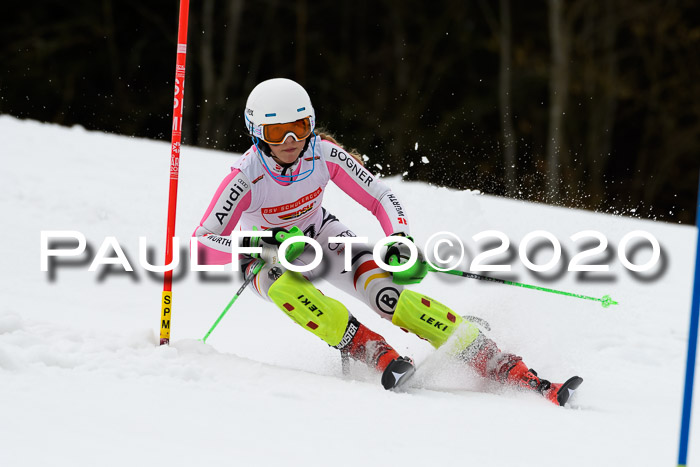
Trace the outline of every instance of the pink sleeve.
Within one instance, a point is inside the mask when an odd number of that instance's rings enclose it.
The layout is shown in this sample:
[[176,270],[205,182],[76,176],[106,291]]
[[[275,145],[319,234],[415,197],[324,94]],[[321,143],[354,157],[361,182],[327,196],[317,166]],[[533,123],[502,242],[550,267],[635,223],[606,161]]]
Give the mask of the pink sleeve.
[[342,148],[327,141],[323,141],[324,145],[328,145],[324,149],[325,158],[331,180],[341,189],[373,214],[378,220],[383,230],[387,236],[393,233],[402,232],[410,234],[409,227],[404,208],[390,188],[367,170],[364,166],[360,164]]
[[243,212],[250,208],[251,198],[250,184],[246,176],[238,169],[233,169],[229,175],[221,182],[204,215],[198,228],[194,231],[193,236],[198,237],[198,264],[214,265],[227,264],[232,261],[231,254],[231,241],[229,236],[238,223]]

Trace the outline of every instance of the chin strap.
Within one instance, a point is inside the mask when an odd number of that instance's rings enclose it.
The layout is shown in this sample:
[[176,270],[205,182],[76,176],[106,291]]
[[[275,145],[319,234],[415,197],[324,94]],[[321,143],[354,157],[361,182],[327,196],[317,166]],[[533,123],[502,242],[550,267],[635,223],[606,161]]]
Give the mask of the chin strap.
[[[259,146],[260,140],[255,136],[251,136],[256,150],[268,173],[274,180],[283,183],[292,183],[304,180],[309,177],[315,168],[315,131],[312,131],[311,137],[312,157],[312,166],[311,168],[296,175],[275,175],[267,164],[265,156]],[[305,151],[302,151],[299,157],[301,158]],[[301,161],[299,161],[300,165]]]

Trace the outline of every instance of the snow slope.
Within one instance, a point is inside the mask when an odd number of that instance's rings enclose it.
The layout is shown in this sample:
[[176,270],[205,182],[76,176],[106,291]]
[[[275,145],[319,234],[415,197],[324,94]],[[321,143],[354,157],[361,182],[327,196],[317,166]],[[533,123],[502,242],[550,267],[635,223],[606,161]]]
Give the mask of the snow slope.
[[[493,229],[505,232],[513,246],[512,255],[499,255],[493,261],[513,265],[513,272],[492,275],[597,297],[608,293],[621,304],[605,309],[595,302],[536,291],[433,274],[416,288],[466,314],[475,314],[491,322],[491,335],[503,349],[518,353],[545,378],[559,382],[576,373],[586,380],[567,410],[553,406],[536,396],[492,386],[445,358],[426,343],[395,328],[328,284],[318,284],[324,292],[344,301],[359,318],[420,364],[419,373],[405,393],[385,392],[376,376],[356,367],[353,379],[342,378],[337,353],[247,290],[205,345],[198,342],[241,283],[232,272],[205,279],[188,271],[175,283],[171,347],[157,347],[161,281],[138,266],[138,236],[146,236],[161,262],[166,220],[169,144],[0,117],[0,211],[2,215],[0,303],[0,466],[238,465],[311,465],[650,466],[673,465],[677,455],[696,228],[533,204],[388,179],[408,208],[419,245],[436,231],[455,231],[468,247],[464,270],[478,249],[471,235]],[[604,233],[610,243],[607,253],[592,258],[611,267],[608,273],[579,274],[558,270],[537,275],[522,266],[516,246],[529,231],[550,230],[562,242],[564,267],[581,246],[568,238],[576,232],[593,229]],[[182,149],[177,235],[188,239],[235,155],[186,147]],[[93,256],[106,236],[115,236],[135,269],[132,274],[104,267],[89,273],[92,256],[86,255],[49,273],[40,271],[40,231],[75,230],[85,233]],[[621,238],[632,230],[647,230],[661,242],[663,260],[651,272],[635,275],[622,266],[616,252]],[[326,207],[359,234],[378,240],[383,233],[370,215],[333,187],[326,196]],[[690,466],[700,462],[698,423],[691,433]],[[630,260],[639,265],[650,257],[650,248],[628,248]],[[552,251],[542,247],[532,258],[535,263],[546,263]]]

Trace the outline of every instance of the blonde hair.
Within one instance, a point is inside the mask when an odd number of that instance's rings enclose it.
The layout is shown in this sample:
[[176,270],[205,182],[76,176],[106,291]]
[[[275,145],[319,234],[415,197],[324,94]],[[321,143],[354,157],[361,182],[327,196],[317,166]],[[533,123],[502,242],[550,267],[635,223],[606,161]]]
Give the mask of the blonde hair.
[[357,161],[360,165],[364,166],[365,165],[361,155],[360,156],[359,151],[353,148],[348,150],[342,144],[338,142],[332,134],[324,128],[318,127],[316,130],[316,134],[322,139],[330,142],[342,148]]

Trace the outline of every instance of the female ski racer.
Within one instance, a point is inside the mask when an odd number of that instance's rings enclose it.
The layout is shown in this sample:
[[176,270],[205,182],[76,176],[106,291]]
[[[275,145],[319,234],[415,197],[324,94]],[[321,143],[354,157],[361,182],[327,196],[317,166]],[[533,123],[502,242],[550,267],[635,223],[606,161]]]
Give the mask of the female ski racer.
[[[554,384],[540,378],[515,355],[503,352],[472,323],[436,300],[402,286],[420,282],[428,270],[419,249],[419,259],[406,271],[390,273],[379,267],[373,259],[372,248],[365,244],[328,240],[333,237],[355,237],[353,231],[321,206],[326,186],[331,181],[375,216],[386,234],[410,239],[410,224],[404,206],[390,188],[365,168],[359,157],[346,150],[330,136],[315,132],[316,119],[310,98],[302,86],[288,79],[278,78],[262,82],[253,89],[247,101],[244,118],[253,143],[220,184],[194,235],[198,238],[200,264],[226,264],[231,262],[231,240],[227,238],[236,226],[243,230],[271,230],[274,237],[254,237],[243,246],[263,246],[261,255],[240,257],[245,277],[251,275],[253,287],[262,298],[271,301],[298,324],[340,351],[345,361],[349,358],[361,361],[382,373],[381,382],[386,389],[394,388],[409,378],[414,371],[412,359],[399,355],[383,337],[365,326],[343,304],[314,288],[313,280],[321,276],[338,288],[358,298],[382,317],[428,341],[436,348],[444,345],[459,327],[459,333],[450,342],[453,353],[485,378],[536,391],[555,404],[563,405],[582,380],[576,376],[563,384]],[[291,232],[300,233],[317,241],[322,247],[323,265],[301,274],[284,268],[277,258],[277,247]],[[403,264],[411,257],[408,244],[397,242],[389,245],[385,258],[387,264]],[[285,256],[293,265],[309,265],[316,256],[315,250],[307,245],[302,252]],[[345,272],[345,248],[351,248],[351,271]]]

